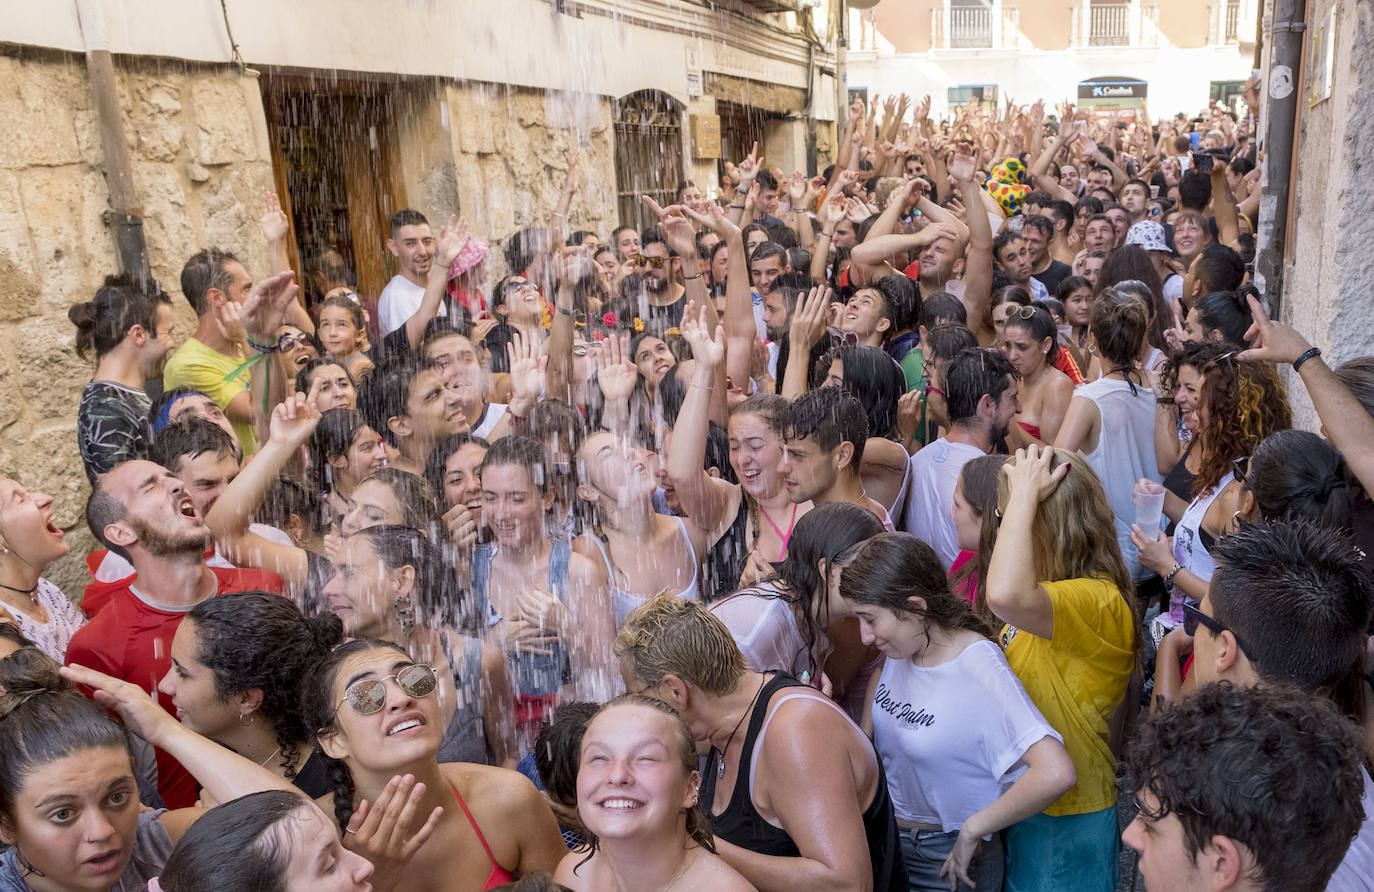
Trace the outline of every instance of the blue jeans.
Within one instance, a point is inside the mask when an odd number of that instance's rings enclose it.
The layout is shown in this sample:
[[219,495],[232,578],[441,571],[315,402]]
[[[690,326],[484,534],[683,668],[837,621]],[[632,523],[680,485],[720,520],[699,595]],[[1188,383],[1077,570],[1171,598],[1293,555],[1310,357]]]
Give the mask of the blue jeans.
[[[950,892],[950,879],[940,875],[941,868],[953,849],[959,833],[901,828],[900,839],[903,857],[907,867],[909,889],[913,892]],[[1002,890],[1004,864],[1001,834],[994,834],[991,839],[985,840],[970,862],[968,873],[975,880],[976,888],[959,881],[958,892],[993,892]]]
[[1006,858],[1006,892],[1059,892],[1066,889],[1075,892],[1113,892],[1117,883],[1119,840],[1115,808],[1109,808],[1098,812],[1054,817],[1042,813],[1013,825],[1005,830]]

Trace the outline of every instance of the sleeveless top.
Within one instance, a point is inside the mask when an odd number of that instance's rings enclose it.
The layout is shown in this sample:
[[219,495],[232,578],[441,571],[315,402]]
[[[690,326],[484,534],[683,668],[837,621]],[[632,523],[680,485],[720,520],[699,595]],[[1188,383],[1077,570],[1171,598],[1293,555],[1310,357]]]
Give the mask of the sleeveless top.
[[485,892],[513,882],[516,878],[497,862],[482,832],[455,786],[449,784],[465,816],[477,837],[492,866],[491,870],[481,889]]
[[889,515],[887,523],[891,524],[893,515],[901,516],[905,505],[911,481],[911,468],[909,460],[903,463],[903,474],[901,482],[892,504],[883,506]]
[[[616,569],[610,558],[607,544],[598,536],[594,535],[589,537],[599,550],[607,567],[609,582],[609,589],[615,627],[618,631],[630,613],[648,600],[650,596],[641,596],[618,586]],[[693,574],[691,582],[674,596],[686,600],[701,600],[698,581],[700,570],[695,550],[682,518],[673,517],[678,525],[680,534],[686,543],[692,564]]]
[[40,578],[37,582],[33,597],[45,610],[48,616],[48,623],[42,623],[19,610],[10,608],[5,603],[0,603],[0,612],[12,619],[23,635],[33,643],[44,654],[60,664],[65,662],[66,651],[73,635],[87,622],[87,618],[65,595],[56,585],[44,578]]
[[[518,648],[507,652],[512,687],[515,694],[530,697],[544,697],[556,694],[571,672],[566,651],[561,642],[555,642],[547,648],[552,654],[521,652]],[[488,595],[488,584],[491,568],[498,546],[480,544],[474,551],[472,568],[474,597],[479,618],[485,615],[487,628],[495,625],[502,620],[491,605]],[[571,549],[566,541],[556,540],[551,542],[548,575],[548,589],[558,600],[566,603],[565,593]]]
[[703,596],[702,600],[708,604],[737,591],[751,548],[748,536],[748,497],[741,489],[741,496],[736,515],[730,526],[709,549],[706,563]]
[[454,674],[454,683],[457,700],[455,711],[446,730],[437,755],[437,762],[466,762],[480,764],[490,764],[484,728],[481,680],[482,643],[480,639],[465,635],[461,636],[461,652],[455,656],[448,633],[440,632],[440,644]]
[[[800,857],[800,850],[785,831],[771,824],[758,813],[752,801],[753,775],[757,768],[758,754],[756,748],[774,714],[787,700],[800,696],[818,700],[843,713],[834,703],[820,695],[798,693],[784,694],[776,703],[770,702],[774,693],[784,688],[810,688],[785,674],[778,673],[765,683],[750,717],[740,757],[738,775],[731,798],[724,812],[718,815],[708,813],[714,796],[720,752],[712,748],[703,771],[700,799],[706,809],[715,835],[752,852],[779,857]],[[888,892],[908,889],[907,869],[900,850],[899,832],[881,760],[874,751],[878,777],[874,798],[862,816],[872,866],[873,892]]]
[[[1194,499],[1180,518],[1175,530],[1173,542],[1173,555],[1176,562],[1204,581],[1209,581],[1215,570],[1215,563],[1203,540],[1202,522],[1207,511],[1220,493],[1233,479],[1233,473],[1228,473],[1214,488]],[[1186,594],[1176,584],[1170,591],[1170,618],[1177,623],[1183,621],[1183,602]]]
[[1179,460],[1164,478],[1162,482],[1167,490],[1183,500],[1190,501],[1192,483],[1195,476],[1185,465],[1194,443],[1190,442]]
[[1100,414],[1100,433],[1095,448],[1084,457],[1101,480],[1107,499],[1113,511],[1116,536],[1127,568],[1133,579],[1141,580],[1152,573],[1139,564],[1138,551],[1130,539],[1135,513],[1133,495],[1134,485],[1140,478],[1160,481],[1154,445],[1156,402],[1151,390],[1127,381],[1105,377],[1079,387],[1074,394],[1093,401]]

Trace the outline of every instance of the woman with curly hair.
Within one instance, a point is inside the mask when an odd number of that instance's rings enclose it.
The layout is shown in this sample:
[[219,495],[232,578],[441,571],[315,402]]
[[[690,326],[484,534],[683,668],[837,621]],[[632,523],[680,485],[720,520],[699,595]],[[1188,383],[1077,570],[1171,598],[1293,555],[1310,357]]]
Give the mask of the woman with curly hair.
[[287,599],[263,592],[238,592],[202,601],[182,620],[171,643],[172,666],[159,685],[159,691],[171,698],[184,725],[276,773],[313,798],[330,790],[321,761],[313,752],[312,729],[305,725],[298,705],[307,671],[344,638],[340,619],[329,613],[307,618]]
[[1238,360],[1229,352],[1210,361],[1201,371],[1198,384],[1196,414],[1198,428],[1194,450],[1200,455],[1191,489],[1192,501],[1179,519],[1172,537],[1145,538],[1136,527],[1132,535],[1141,564],[1160,574],[1170,592],[1170,610],[1160,623],[1168,629],[1182,622],[1184,599],[1200,600],[1206,593],[1215,566],[1209,548],[1232,526],[1241,487],[1233,472],[1233,461],[1252,455],[1268,434],[1291,427],[1292,417],[1286,393],[1274,367],[1270,363]]
[[709,889],[727,892],[746,892],[755,888],[716,854],[713,835],[698,798],[701,779],[692,732],[670,705],[643,694],[632,693],[619,696],[601,708],[587,725],[581,741],[577,788],[578,810],[588,832],[587,849],[573,852],[563,858],[554,879],[574,890],[627,889]]

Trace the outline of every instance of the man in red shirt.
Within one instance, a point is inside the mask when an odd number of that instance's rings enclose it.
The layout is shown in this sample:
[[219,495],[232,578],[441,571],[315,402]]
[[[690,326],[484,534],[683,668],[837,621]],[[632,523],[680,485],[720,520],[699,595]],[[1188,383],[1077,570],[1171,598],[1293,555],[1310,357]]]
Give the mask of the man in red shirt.
[[[161,466],[143,459],[121,463],[97,479],[86,508],[87,522],[98,541],[133,564],[135,576],[124,586],[111,592],[102,610],[72,638],[66,661],[89,667],[135,684],[159,698],[165,709],[174,710],[171,700],[157,692],[158,681],[170,670],[170,644],[182,617],[198,603],[219,593],[254,590],[282,593],[282,582],[276,575],[252,570],[207,568],[204,554],[211,541],[210,532],[179,479]],[[157,755],[157,786],[168,808],[192,806],[197,796],[194,780],[174,759],[159,751]]]

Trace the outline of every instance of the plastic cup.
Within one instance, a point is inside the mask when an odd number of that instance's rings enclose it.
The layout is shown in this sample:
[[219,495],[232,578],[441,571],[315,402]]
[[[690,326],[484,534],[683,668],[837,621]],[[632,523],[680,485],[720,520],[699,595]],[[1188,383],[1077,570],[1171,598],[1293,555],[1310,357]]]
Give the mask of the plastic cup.
[[1135,514],[1135,523],[1144,535],[1151,539],[1157,539],[1159,532],[1166,491],[1162,484],[1142,478],[1133,487],[1133,498]]

